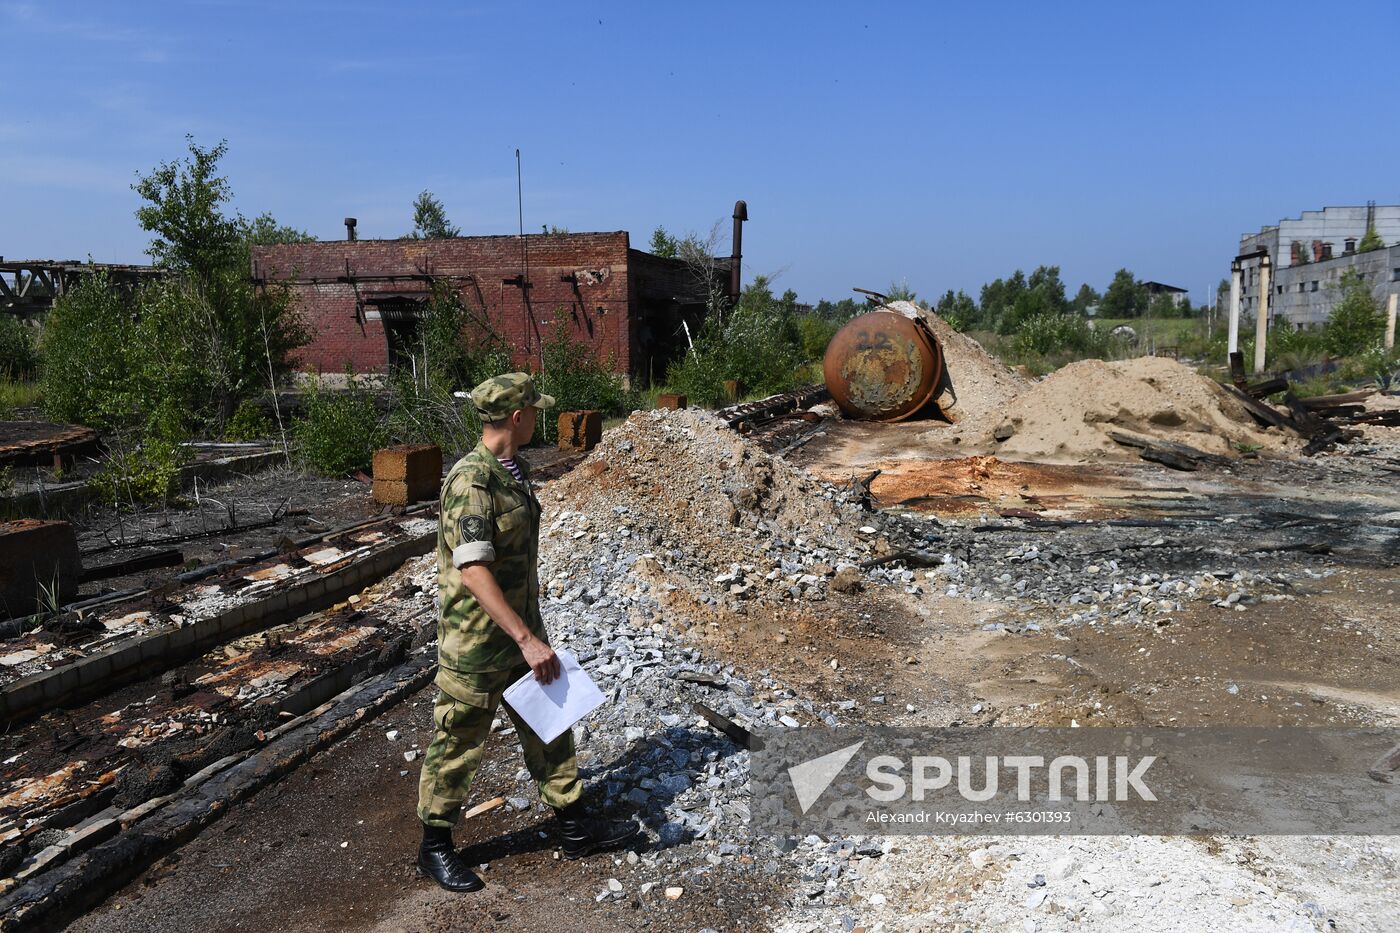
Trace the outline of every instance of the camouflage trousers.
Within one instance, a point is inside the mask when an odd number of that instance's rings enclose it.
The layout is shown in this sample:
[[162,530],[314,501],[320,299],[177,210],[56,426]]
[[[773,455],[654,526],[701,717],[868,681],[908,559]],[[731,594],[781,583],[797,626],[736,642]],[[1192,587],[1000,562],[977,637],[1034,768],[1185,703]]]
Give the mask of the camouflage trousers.
[[[506,688],[529,670],[523,666],[512,671],[471,674],[454,673],[440,668],[436,681],[439,691],[434,708],[435,735],[426,752],[420,774],[418,816],[426,825],[446,827],[454,826],[467,799],[473,776],[479,766],[492,722]],[[553,807],[564,807],[580,798],[583,786],[578,776],[572,730],[567,730],[552,742],[543,743],[506,703],[505,708],[514,725],[529,772],[536,781],[543,801]]]

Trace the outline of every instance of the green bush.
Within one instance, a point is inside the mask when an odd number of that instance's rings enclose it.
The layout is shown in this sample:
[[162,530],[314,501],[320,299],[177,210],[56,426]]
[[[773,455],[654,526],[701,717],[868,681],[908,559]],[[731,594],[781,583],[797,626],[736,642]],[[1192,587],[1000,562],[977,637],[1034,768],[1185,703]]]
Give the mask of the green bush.
[[541,370],[536,379],[537,387],[541,393],[553,396],[557,403],[556,410],[540,417],[535,435],[548,444],[557,441],[557,414],[562,411],[583,410],[598,410],[606,416],[626,413],[638,405],[638,395],[628,389],[622,377],[615,372],[611,361],[600,361],[589,347],[570,333],[571,328],[565,312],[560,310],[551,332],[541,347]]
[[[386,439],[394,443],[434,443],[450,458],[458,457],[473,448],[480,436],[481,424],[470,402],[455,398],[452,390],[433,380],[423,383],[404,373],[398,373],[390,380],[388,409],[383,424]],[[496,372],[508,371],[508,360]]]
[[808,314],[799,316],[796,321],[799,340],[800,357],[805,361],[819,361],[823,359],[828,345],[845,322]]
[[140,363],[137,347],[140,342],[136,311],[128,296],[109,284],[104,272],[84,277],[56,301],[47,318],[41,376],[47,414],[54,420],[88,425],[104,431],[131,419],[133,411],[138,411],[142,402],[146,367]]
[[177,492],[180,469],[187,459],[186,449],[177,441],[151,435],[128,447],[125,443],[109,444],[108,454],[99,471],[88,482],[101,502],[112,507],[136,506],[143,503],[165,503]]
[[1022,355],[1048,355],[1067,351],[1087,357],[1108,356],[1110,336],[1089,327],[1086,319],[1080,315],[1070,314],[1034,314],[1024,319],[1015,334],[1012,345],[1015,353]]
[[99,472],[87,481],[102,502],[113,507],[135,507],[144,503],[166,504],[178,491],[181,467],[189,460],[190,451],[182,442],[186,436],[183,414],[167,401],[151,413],[150,420],[133,430],[119,429],[108,435],[105,442],[106,455]]
[[17,382],[35,379],[38,370],[39,358],[35,329],[22,323],[10,314],[0,315],[0,379]]
[[453,284],[437,281],[427,302],[419,345],[410,348],[410,361],[389,376],[388,409],[384,423],[386,437],[396,443],[430,443],[438,445],[448,456],[459,455],[474,447],[480,434],[480,423],[471,405],[454,397],[453,391],[468,391],[487,378],[511,370],[509,348],[482,316],[466,304]]
[[255,399],[246,399],[241,402],[231,418],[224,424],[224,438],[230,441],[250,441],[270,438],[275,432],[275,425]]
[[1326,349],[1339,356],[1351,356],[1369,349],[1380,342],[1384,325],[1384,318],[1368,284],[1355,270],[1347,270],[1337,287],[1342,291],[1342,297],[1332,311],[1325,333]]
[[1387,351],[1377,342],[1364,351],[1345,361],[1336,374],[1339,382],[1352,385],[1372,383],[1383,391],[1388,391],[1400,384],[1400,350],[1392,349]]
[[242,401],[274,388],[275,380],[290,370],[292,353],[311,337],[286,285],[254,286],[249,276],[252,245],[307,241],[308,234],[280,225],[267,213],[250,221],[240,214],[226,215],[223,210],[233,196],[226,179],[217,174],[218,164],[227,151],[225,142],[204,150],[190,140],[187,159],[160,164],[132,186],[144,202],[137,212],[139,223],[154,237],[147,251],[169,275],[158,285],[144,289],[140,309],[143,325],[155,306],[167,323],[156,333],[162,338],[144,343],[147,355],[193,365],[193,370],[176,374],[193,422],[220,430]]
[[304,414],[293,426],[300,458],[311,470],[330,476],[342,476],[370,468],[373,451],[384,443],[386,435],[373,394],[346,374],[351,386],[344,391],[328,392],[317,382],[306,397]]
[[791,292],[775,300],[764,277],[758,277],[744,292],[738,305],[731,309],[721,307],[710,313],[695,340],[694,347],[668,369],[666,380],[669,387],[688,396],[690,402],[713,406],[725,400],[724,381],[737,378],[752,394],[765,395],[790,390],[799,384],[799,367],[804,361],[799,329],[793,312],[796,296]]

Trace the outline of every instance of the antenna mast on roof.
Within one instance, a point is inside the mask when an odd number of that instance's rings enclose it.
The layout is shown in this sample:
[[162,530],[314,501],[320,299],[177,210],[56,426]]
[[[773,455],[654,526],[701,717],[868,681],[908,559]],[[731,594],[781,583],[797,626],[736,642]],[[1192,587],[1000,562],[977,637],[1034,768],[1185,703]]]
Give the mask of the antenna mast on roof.
[[523,230],[523,192],[520,149],[516,147],[515,154],[517,166],[518,227],[521,251],[522,270],[521,275],[521,286],[522,304],[526,311],[526,319],[524,331],[525,350],[529,352],[528,289],[529,285],[527,248]]

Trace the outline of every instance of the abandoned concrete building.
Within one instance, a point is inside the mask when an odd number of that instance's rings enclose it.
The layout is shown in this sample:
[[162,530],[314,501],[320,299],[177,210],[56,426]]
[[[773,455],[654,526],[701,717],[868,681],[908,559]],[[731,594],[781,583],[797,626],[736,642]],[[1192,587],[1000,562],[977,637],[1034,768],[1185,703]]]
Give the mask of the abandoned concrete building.
[[603,362],[638,385],[660,380],[702,323],[711,287],[736,295],[743,201],[735,209],[733,256],[714,259],[698,270],[686,262],[632,248],[627,231],[379,240],[357,239],[354,218],[346,219],[347,239],[254,248],[251,271],[255,284],[287,284],[307,318],[313,341],[299,353],[301,367],[305,372],[370,374],[387,371],[408,358],[408,348],[417,345],[433,283],[447,283],[507,344],[518,367],[539,367],[542,346],[561,320],[572,337],[586,344]]
[[[1320,211],[1306,211],[1297,219],[1285,219],[1256,233],[1241,235],[1239,252],[1232,265],[1232,289],[1238,294],[1242,316],[1255,318],[1263,291],[1268,290],[1266,302],[1271,321],[1284,321],[1296,327],[1313,326],[1327,321],[1341,292],[1337,287],[1347,270],[1355,270],[1370,285],[1377,300],[1383,305],[1400,292],[1400,205],[1369,205],[1358,207],[1327,207]],[[1363,253],[1358,248],[1368,229],[1373,229],[1387,247]]]

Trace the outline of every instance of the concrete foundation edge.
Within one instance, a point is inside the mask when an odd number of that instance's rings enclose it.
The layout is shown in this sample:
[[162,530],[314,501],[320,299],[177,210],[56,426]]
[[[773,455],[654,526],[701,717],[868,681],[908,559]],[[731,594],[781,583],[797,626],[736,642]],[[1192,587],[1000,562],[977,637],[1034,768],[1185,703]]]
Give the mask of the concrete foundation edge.
[[[326,607],[384,578],[410,558],[426,554],[437,543],[435,532],[397,543],[375,555],[325,577],[318,577],[301,585],[180,628],[172,628],[136,638],[67,665],[19,680],[0,691],[0,723],[12,722],[56,706],[70,705],[134,679],[169,667],[225,640],[281,624]],[[319,594],[310,590],[319,582]]]
[[312,756],[430,683],[436,671],[435,653],[425,652],[388,672],[369,679],[341,694],[326,711],[272,740],[266,747],[199,784],[177,793],[165,804],[111,839],[26,882],[0,898],[0,932],[58,928],[102,901],[162,857],[195,837],[235,805],[282,778]]

